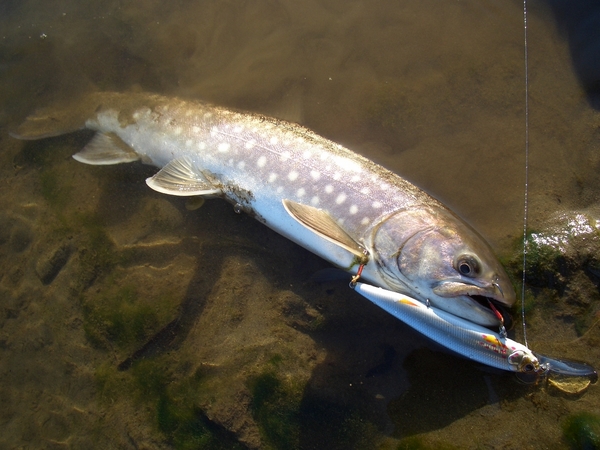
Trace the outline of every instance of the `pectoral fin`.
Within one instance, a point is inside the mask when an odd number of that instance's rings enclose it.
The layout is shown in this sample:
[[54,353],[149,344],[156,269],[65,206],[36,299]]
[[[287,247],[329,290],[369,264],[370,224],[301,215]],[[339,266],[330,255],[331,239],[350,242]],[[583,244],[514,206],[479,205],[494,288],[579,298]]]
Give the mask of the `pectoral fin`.
[[79,152],[73,155],[73,158],[80,162],[93,165],[110,165],[131,162],[138,160],[139,158],[135,151],[124,142],[116,135],[112,133],[108,133],[98,132],[86,146]]
[[146,180],[147,185],[154,190],[165,194],[179,196],[212,196],[221,194],[221,190],[213,185],[202,173],[195,165],[191,159],[183,157],[170,162],[152,177]]
[[315,233],[347,250],[362,259],[365,259],[364,248],[343,229],[326,211],[310,206],[294,202],[285,198],[282,202],[287,212],[300,223]]

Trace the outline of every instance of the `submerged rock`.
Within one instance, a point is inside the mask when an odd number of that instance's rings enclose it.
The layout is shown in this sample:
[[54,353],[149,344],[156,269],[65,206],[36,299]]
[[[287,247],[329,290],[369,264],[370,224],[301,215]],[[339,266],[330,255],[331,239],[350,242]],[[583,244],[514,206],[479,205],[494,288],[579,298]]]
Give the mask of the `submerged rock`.
[[594,278],[596,286],[600,280],[600,235],[598,215],[589,211],[577,212],[562,212],[551,219],[545,228],[539,231],[534,231],[529,234],[527,242],[527,282],[536,286],[545,287],[552,287],[563,290],[568,283],[568,277],[581,269]]
[[[543,227],[528,234],[526,245],[526,272],[525,283],[530,292],[540,297],[540,301],[534,300],[526,301],[526,309],[534,305],[538,308],[548,308],[555,317],[564,319],[569,323],[573,323],[578,335],[582,335],[597,319],[600,312],[600,211],[589,209],[582,211],[574,211],[562,212],[549,219]],[[517,251],[509,264],[509,269],[517,280],[522,276],[522,248]]]

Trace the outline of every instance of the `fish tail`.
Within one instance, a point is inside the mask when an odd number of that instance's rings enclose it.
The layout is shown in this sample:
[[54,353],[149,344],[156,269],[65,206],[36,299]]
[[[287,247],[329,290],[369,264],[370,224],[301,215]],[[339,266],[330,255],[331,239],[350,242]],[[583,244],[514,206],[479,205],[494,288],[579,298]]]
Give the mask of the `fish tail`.
[[98,106],[98,100],[97,95],[91,94],[84,97],[47,107],[37,109],[34,113],[27,117],[23,123],[17,127],[17,129],[8,133],[15,138],[25,140],[36,140],[70,133],[84,128],[86,120],[91,117]]

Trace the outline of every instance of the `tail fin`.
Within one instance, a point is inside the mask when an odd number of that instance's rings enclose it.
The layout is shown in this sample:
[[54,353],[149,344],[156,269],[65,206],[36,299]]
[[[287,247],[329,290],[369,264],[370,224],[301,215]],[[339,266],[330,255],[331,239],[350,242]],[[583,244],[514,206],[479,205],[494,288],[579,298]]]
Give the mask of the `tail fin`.
[[99,105],[97,95],[91,94],[75,101],[71,101],[51,107],[40,108],[31,115],[14,131],[9,133],[14,138],[25,140],[33,140],[56,136],[69,133],[84,128],[86,120],[91,117],[96,109]]

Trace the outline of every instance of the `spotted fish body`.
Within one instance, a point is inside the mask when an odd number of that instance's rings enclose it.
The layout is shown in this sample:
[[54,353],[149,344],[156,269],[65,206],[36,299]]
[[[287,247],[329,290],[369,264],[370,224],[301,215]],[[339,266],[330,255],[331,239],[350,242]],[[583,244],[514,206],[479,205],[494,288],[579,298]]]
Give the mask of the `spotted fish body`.
[[494,326],[499,321],[491,311],[473,300],[474,296],[486,297],[509,306],[514,302],[514,292],[506,274],[483,239],[440,203],[402,178],[367,159],[296,124],[257,114],[238,112],[207,104],[141,93],[96,93],[68,107],[41,110],[29,117],[12,136],[24,139],[37,139],[60,134],[84,127],[98,132],[92,141],[73,158],[88,164],[113,164],[139,160],[162,169],[146,182],[153,189],[171,195],[221,197],[276,231],[339,267],[355,272],[360,264],[367,262],[362,277],[373,284],[408,294],[477,323]]

